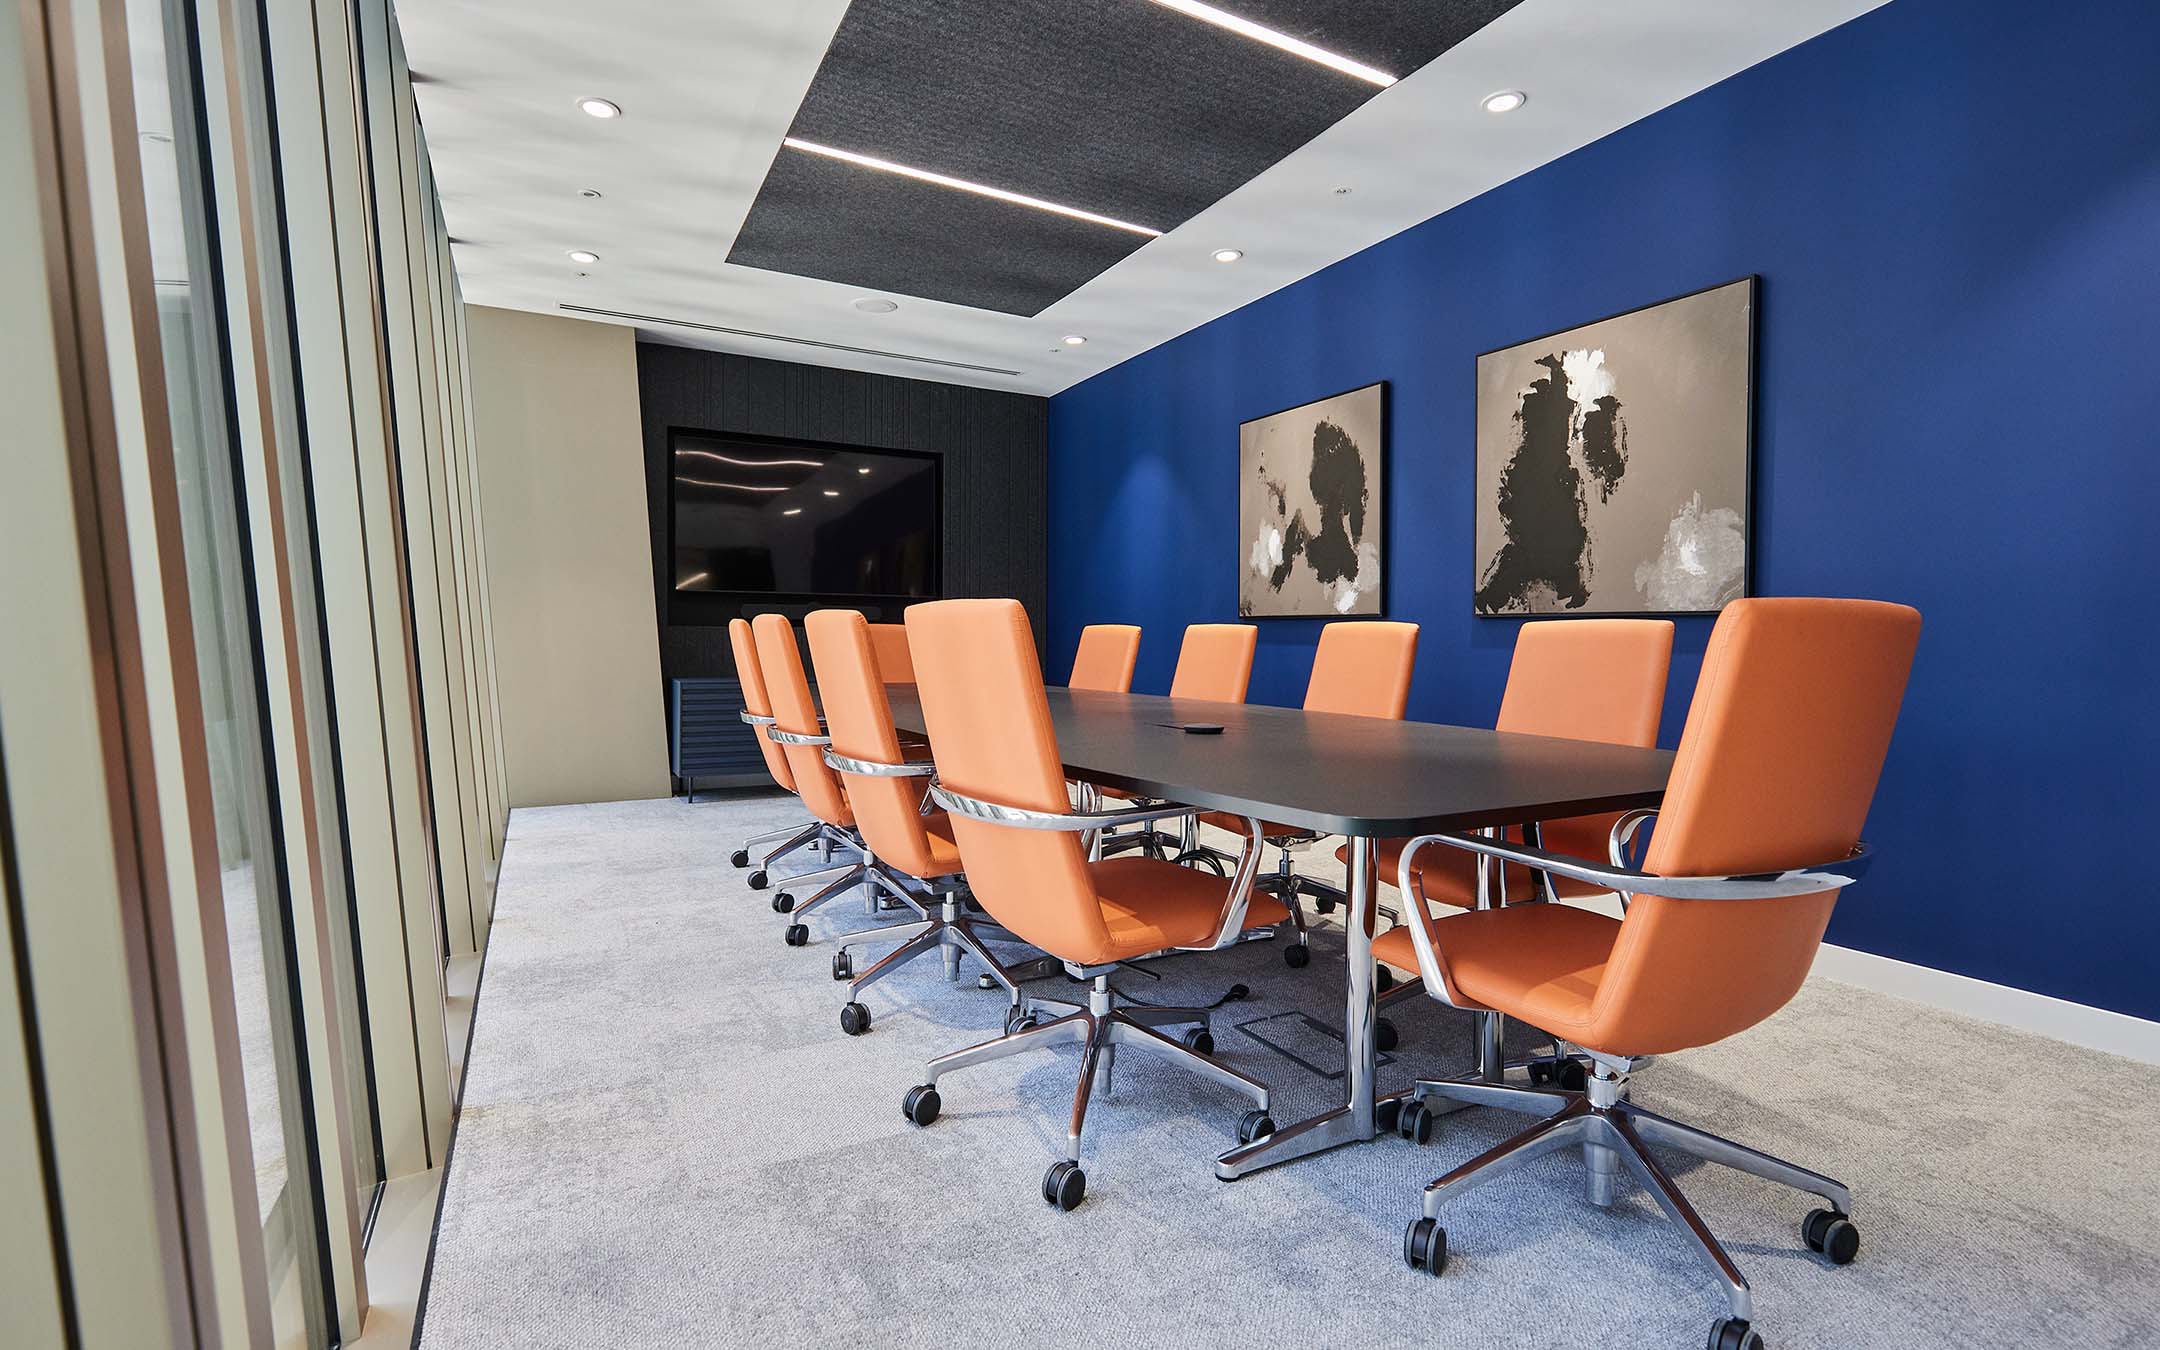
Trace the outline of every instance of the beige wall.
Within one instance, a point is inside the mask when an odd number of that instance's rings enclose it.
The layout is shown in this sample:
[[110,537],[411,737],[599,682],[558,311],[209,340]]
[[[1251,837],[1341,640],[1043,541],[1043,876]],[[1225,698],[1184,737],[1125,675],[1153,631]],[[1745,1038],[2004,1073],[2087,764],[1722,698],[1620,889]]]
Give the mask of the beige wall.
[[487,556],[508,780],[512,806],[657,797],[670,791],[652,582],[633,332],[627,327],[471,305],[467,310]]

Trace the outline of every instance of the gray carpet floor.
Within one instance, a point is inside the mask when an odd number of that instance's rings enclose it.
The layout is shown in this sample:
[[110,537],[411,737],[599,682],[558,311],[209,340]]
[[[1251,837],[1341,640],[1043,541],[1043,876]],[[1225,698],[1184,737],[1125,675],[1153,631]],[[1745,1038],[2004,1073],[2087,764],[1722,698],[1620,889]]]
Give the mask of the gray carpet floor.
[[[1101,1347],[1412,1344],[1431,1347],[1698,1346],[1722,1303],[1676,1234],[1637,1191],[1602,1212],[1583,1201],[1579,1158],[1561,1153],[1525,1166],[1450,1207],[1451,1266],[1437,1279],[1407,1270],[1399,1245],[1424,1183],[1522,1127],[1524,1119],[1479,1109],[1448,1116],[1425,1148],[1389,1137],[1224,1185],[1209,1170],[1246,1103],[1162,1064],[1121,1057],[1113,1099],[1090,1110],[1085,1205],[1061,1215],[1038,1199],[1040,1173],[1060,1153],[1077,1052],[1040,1052],[950,1076],[941,1120],[919,1131],[898,1110],[925,1057],[995,1034],[1003,1002],[924,960],[869,993],[875,1028],[855,1040],[840,1034],[826,936],[868,921],[852,897],[813,917],[810,947],[784,947],[780,920],[725,860],[742,836],[795,817],[792,801],[744,799],[692,805],[658,801],[517,811],[512,821],[422,1333],[426,1347],[964,1346]],[[1783,1013],[1727,1044],[1664,1058],[1635,1079],[1643,1104],[1838,1176],[1854,1188],[1863,1249],[1853,1266],[1829,1268],[1796,1240],[1809,1199],[1712,1166],[1668,1159],[1683,1187],[1753,1281],[1759,1327],[1774,1347],[2160,1346],[2159,1070],[1817,979]],[[1148,1002],[1209,1002],[1238,981],[1253,995],[1216,1013],[1218,1052],[1274,1086],[1276,1119],[1289,1122],[1340,1100],[1341,936],[1323,929],[1310,968],[1291,972],[1271,943],[1166,960],[1116,983]],[[1461,1066],[1468,1032],[1463,1016],[1420,999],[1393,1012],[1404,1042],[1381,1066],[1382,1090]],[[1896,903],[1861,886],[1846,903]]]

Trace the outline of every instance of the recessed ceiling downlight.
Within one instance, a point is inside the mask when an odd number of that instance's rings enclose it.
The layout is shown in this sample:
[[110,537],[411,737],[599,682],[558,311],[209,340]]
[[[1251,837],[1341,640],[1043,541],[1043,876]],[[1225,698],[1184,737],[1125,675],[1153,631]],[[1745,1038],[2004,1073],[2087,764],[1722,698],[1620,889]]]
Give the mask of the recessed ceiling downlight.
[[1063,336],[1062,341],[1064,345],[1072,347],[1083,345],[1087,340],[1086,336],[1075,334]]
[[600,260],[597,254],[587,250],[571,250],[567,255],[572,261],[581,264],[589,264],[596,263]]
[[1482,106],[1487,113],[1502,114],[1516,110],[1525,104],[1528,96],[1520,90],[1501,90],[1488,95],[1482,101]]
[[889,299],[878,297],[864,297],[852,301],[852,307],[861,312],[872,314],[885,314],[895,312],[899,307],[897,303]]
[[579,100],[577,106],[588,115],[600,119],[614,119],[623,116],[623,110],[619,105],[607,99],[595,97],[587,97]]
[[1214,250],[1213,257],[1216,262],[1226,264],[1237,262],[1244,256],[1242,250],[1231,248]]

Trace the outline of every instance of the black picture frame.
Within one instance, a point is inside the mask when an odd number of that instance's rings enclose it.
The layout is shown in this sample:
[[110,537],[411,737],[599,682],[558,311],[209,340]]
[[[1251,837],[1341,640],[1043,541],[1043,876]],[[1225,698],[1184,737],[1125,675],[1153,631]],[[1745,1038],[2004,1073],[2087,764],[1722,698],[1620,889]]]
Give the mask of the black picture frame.
[[[1391,471],[1393,428],[1392,393],[1389,380],[1381,379],[1311,397],[1239,420],[1237,451],[1239,556],[1238,619],[1247,622],[1290,622],[1383,620],[1389,615],[1389,584],[1387,512]],[[1370,529],[1375,537],[1380,576],[1376,585],[1377,607],[1372,613],[1336,613],[1263,614],[1245,613],[1243,601],[1244,550],[1247,544],[1242,504],[1243,446],[1245,427],[1370,389],[1379,391],[1379,446],[1375,454],[1376,508],[1369,513]]]
[[[1751,272],[1538,334],[1515,339],[1477,353],[1471,363],[1471,458],[1473,517],[1469,534],[1470,572],[1474,598],[1477,580],[1486,562],[1479,545],[1476,513],[1483,508],[1476,479],[1479,468],[1479,385],[1477,367],[1485,358],[1741,284],[1747,285],[1747,352],[1742,429],[1744,437],[1741,500],[1745,514],[1741,568],[1740,598],[1755,596],[1757,502],[1756,465],[1762,286],[1761,275]],[[1495,612],[1479,609],[1473,598],[1472,611],[1475,618],[1499,621],[1608,618],[1713,618],[1718,610],[1632,609],[1623,611],[1575,609],[1534,612]]]

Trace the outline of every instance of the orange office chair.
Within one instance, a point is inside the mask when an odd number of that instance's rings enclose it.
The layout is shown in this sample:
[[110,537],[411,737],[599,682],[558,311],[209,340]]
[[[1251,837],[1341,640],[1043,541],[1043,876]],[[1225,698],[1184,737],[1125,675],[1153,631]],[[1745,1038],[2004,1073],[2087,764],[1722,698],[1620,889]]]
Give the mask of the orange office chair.
[[1068,688],[1120,693],[1129,692],[1141,638],[1141,628],[1130,625],[1088,625],[1082,629],[1074,662],[1067,684]]
[[[941,952],[947,980],[957,980],[963,951],[980,962],[989,979],[1010,994],[1013,1014],[1024,1014],[1025,1002],[1014,973],[989,952],[984,940],[1018,941],[1005,930],[971,918],[962,910],[963,868],[945,812],[925,813],[932,762],[906,758],[893,722],[882,676],[892,670],[889,654],[878,643],[878,629],[853,610],[816,610],[805,618],[805,630],[827,719],[826,763],[841,776],[862,839],[882,872],[899,874],[892,883],[937,897],[940,909],[911,924],[869,930],[840,939],[833,958],[834,980],[853,980],[840,1022],[845,1033],[856,1036],[871,1028],[870,1010],[858,1000],[864,991],[916,957]],[[897,941],[898,945],[859,975],[854,971],[850,948],[872,941]]]
[[[1232,703],[1245,702],[1258,631],[1251,624],[1192,624],[1185,630],[1168,695],[1172,698]],[[1180,856],[1190,851],[1197,841],[1188,818],[1183,839],[1150,825],[1130,833],[1100,836],[1098,855],[1106,857],[1137,848],[1145,849],[1151,857]],[[1103,788],[1100,796],[1117,800],[1131,800],[1123,795]]]
[[[1496,731],[1648,747],[1656,744],[1670,661],[1674,625],[1665,620],[1573,619],[1525,623],[1518,634],[1495,727]],[[1422,898],[1465,909],[1490,907],[1511,900],[1551,900],[1597,893],[1598,888],[1572,878],[1482,862],[1476,854],[1452,849],[1426,849],[1420,856],[1414,881]],[[1534,824],[1524,832],[1531,845],[1575,856],[1603,857],[1617,812]],[[1525,1063],[1533,1082],[1557,1081],[1574,1090],[1584,1086],[1584,1065],[1556,1045],[1554,1055]],[[1415,972],[1417,959],[1407,931],[1398,925],[1375,938],[1375,956],[1387,966]],[[1376,875],[1385,882],[1399,876],[1404,839],[1381,841],[1376,851]],[[1411,981],[1384,988],[1383,1005],[1417,995],[1420,985]],[[1430,1127],[1430,1117],[1411,1112],[1400,1119],[1420,1143]],[[1337,849],[1337,858],[1348,862],[1348,846]],[[1489,894],[1480,899],[1481,871]]]
[[[1024,1017],[1002,1037],[929,1061],[925,1082],[906,1093],[902,1109],[917,1126],[934,1121],[942,1105],[935,1084],[953,1070],[1041,1047],[1078,1041],[1084,1047],[1064,1158],[1050,1166],[1040,1188],[1047,1203],[1069,1211],[1086,1195],[1080,1144],[1088,1101],[1098,1085],[1107,1096],[1117,1047],[1154,1052],[1258,1101],[1239,1126],[1245,1141],[1272,1131],[1267,1087],[1213,1058],[1207,1010],[1116,1006],[1108,977],[1120,962],[1170,949],[1211,950],[1236,942],[1254,910],[1273,903],[1252,895],[1260,848],[1258,822],[1242,822],[1249,841],[1230,880],[1144,856],[1089,862],[1080,834],[1118,823],[1141,823],[1187,812],[1180,807],[1137,807],[1099,813],[1075,813],[1070,803],[1027,615],[1016,601],[985,599],[920,603],[906,615],[921,703],[937,771],[931,794],[947,810],[973,894],[1012,933],[1060,960],[1073,976],[1092,981],[1089,1003],[1046,1022]],[[1181,1041],[1171,1040],[1159,1028],[1191,1024]]]
[[[1319,639],[1303,705],[1304,710],[1400,720],[1404,716],[1416,652],[1418,625],[1404,622],[1340,621],[1326,624]],[[1346,899],[1340,889],[1294,872],[1292,852],[1319,840],[1319,834],[1293,826],[1267,822],[1264,827],[1265,840],[1279,849],[1277,873],[1260,879],[1255,886],[1283,903],[1294,940],[1282,952],[1287,965],[1300,969],[1310,961],[1306,921],[1298,897],[1314,897],[1319,912],[1326,913]],[[1199,817],[1204,823],[1236,831],[1237,819],[1209,812]],[[1227,862],[1220,850],[1203,849],[1185,856]],[[1383,1051],[1392,1048],[1391,1028],[1380,1028]]]
[[1245,702],[1258,634],[1255,625],[1237,623],[1190,624],[1185,631],[1168,693],[1168,697],[1232,703]]
[[[868,637],[875,660],[875,669],[881,684],[912,684],[914,680],[913,667],[904,624],[866,624]],[[806,635],[810,626],[806,618]]]
[[[737,617],[729,622],[730,641],[745,707],[740,719],[750,726],[772,778],[781,789],[798,796],[794,775],[780,746],[768,736],[774,721],[750,622]],[[731,855],[731,864],[738,869],[750,866],[753,847],[786,836],[778,846],[766,853],[747,881],[752,889],[766,889],[770,880],[769,870],[776,861],[804,847],[814,847],[826,864],[835,845],[852,846],[852,840],[834,834],[823,821],[812,819],[805,826],[789,826],[752,837]]]
[[843,784],[822,755],[828,740],[812,697],[793,627],[783,615],[763,614],[752,622],[753,634],[775,721],[765,733],[781,747],[803,802],[828,832],[848,840],[862,856],[800,903],[784,891],[773,898],[774,911],[793,916],[782,934],[787,946],[805,946],[810,934],[802,919],[826,901],[861,884],[881,890],[923,918],[928,914],[910,892],[882,869],[856,832],[854,814]]
[[1721,614],[1711,638],[1662,807],[1638,868],[1620,863],[1628,833],[1614,829],[1609,866],[1487,836],[1439,834],[1415,838],[1404,850],[1399,880],[1409,890],[1419,858],[1432,847],[1452,847],[1563,876],[1628,898],[1622,920],[1563,904],[1520,904],[1435,919],[1412,905],[1407,922],[1428,992],[1453,1006],[1520,1019],[1583,1048],[1594,1062],[1586,1093],[1522,1088],[1480,1080],[1417,1083],[1414,1102],[1432,1098],[1544,1115],[1538,1124],[1432,1182],[1404,1243],[1407,1263],[1438,1275],[1447,1265],[1447,1235],[1437,1220],[1447,1200],[1509,1168],[1556,1148],[1582,1149],[1592,1204],[1608,1206],[1623,1168],[1685,1233],[1726,1292],[1727,1314],[1711,1326],[1710,1350],[1760,1350],[1748,1283],[1649,1148],[1650,1144],[1734,1168],[1827,1200],[1800,1224],[1804,1244],[1840,1266],[1857,1254],[1848,1190],[1838,1182],[1646,1110],[1628,1098],[1630,1072],[1643,1058],[1710,1044],[1756,1025],[1787,1003],[1807,977],[1840,889],[1858,876],[1869,855],[1859,836],[1884,760],[1920,630],[1919,613],[1905,606],[1853,600],[1789,598],[1733,601]]

